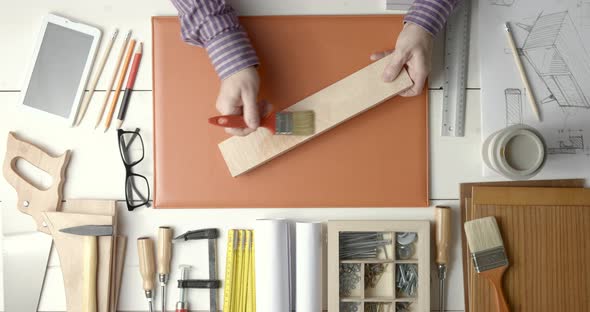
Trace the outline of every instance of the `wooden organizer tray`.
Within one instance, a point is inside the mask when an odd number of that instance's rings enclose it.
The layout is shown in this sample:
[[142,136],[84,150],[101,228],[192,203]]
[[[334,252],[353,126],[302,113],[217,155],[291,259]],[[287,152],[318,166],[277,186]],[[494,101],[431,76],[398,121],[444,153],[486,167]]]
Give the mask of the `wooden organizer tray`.
[[[427,311],[430,307],[430,225],[428,221],[328,221],[328,311],[340,312],[340,303],[357,303],[359,312],[369,311],[367,309],[370,303],[388,303],[385,311],[396,311],[396,303],[410,302],[409,311]],[[387,253],[380,253],[377,259],[363,259],[341,260],[339,254],[339,238],[341,232],[383,232],[386,239],[391,239],[391,243],[385,247]],[[416,296],[412,297],[404,296],[397,292],[396,281],[397,268],[399,264],[416,264],[418,268],[418,288]],[[353,289],[350,296],[340,297],[340,267],[344,264],[351,264],[360,266],[359,270],[360,278],[357,288]],[[398,260],[396,252],[396,236],[397,232],[416,232],[418,237],[414,245],[414,254],[410,260]],[[383,273],[374,288],[365,288],[366,269],[369,264],[387,264]]]

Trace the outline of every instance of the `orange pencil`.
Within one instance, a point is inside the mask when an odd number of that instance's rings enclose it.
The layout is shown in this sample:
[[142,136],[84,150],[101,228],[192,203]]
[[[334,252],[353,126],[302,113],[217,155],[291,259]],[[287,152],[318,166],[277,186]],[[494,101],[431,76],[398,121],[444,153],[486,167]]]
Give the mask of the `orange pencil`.
[[126,54],[124,64],[121,69],[119,78],[113,98],[105,123],[105,133],[109,129],[110,125],[115,109],[117,105],[118,98],[127,72],[132,54],[133,54],[136,42],[135,40],[131,40]]

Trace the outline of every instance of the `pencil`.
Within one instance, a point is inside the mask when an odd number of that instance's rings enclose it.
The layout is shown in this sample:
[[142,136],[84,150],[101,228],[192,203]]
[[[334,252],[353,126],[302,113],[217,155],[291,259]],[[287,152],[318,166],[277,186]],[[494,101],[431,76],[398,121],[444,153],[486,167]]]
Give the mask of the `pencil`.
[[98,127],[102,119],[112,88],[115,81],[116,77],[118,71],[125,52],[125,49],[129,40],[131,36],[131,29],[127,34],[121,48],[114,70],[113,75],[109,83],[105,93],[105,97],[102,104],[95,127],[95,129]]
[[127,79],[127,83],[121,103],[117,119],[117,124],[116,129],[120,129],[125,118],[129,102],[139,67],[141,61],[143,48],[143,44],[139,42],[139,46],[133,60],[128,78]]
[[507,21],[505,24],[505,29],[508,41],[513,53],[514,59],[525,87],[529,91],[525,93],[527,93],[531,107],[533,110],[539,122],[542,121],[541,117],[536,100],[535,100],[533,92],[531,88],[522,63],[515,43],[513,38],[511,29]]
[[119,79],[115,91],[109,110],[106,116],[105,127],[105,133],[109,129],[112,119],[117,103],[120,92],[124,81],[135,46],[136,42],[134,39],[129,42],[129,47],[126,54],[124,63],[119,74]]
[[118,31],[116,28],[105,49],[103,56],[96,70],[96,72],[89,86],[88,92],[85,96],[80,109],[76,123],[76,126],[79,126],[86,113],[89,104],[94,93],[98,82],[102,74],[105,65],[111,51],[113,45],[118,35]]

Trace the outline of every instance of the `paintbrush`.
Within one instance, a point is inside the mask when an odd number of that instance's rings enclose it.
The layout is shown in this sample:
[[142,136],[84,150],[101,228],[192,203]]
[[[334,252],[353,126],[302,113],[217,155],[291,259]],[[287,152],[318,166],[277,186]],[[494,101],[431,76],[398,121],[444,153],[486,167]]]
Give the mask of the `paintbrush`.
[[[269,129],[273,134],[282,135],[294,135],[303,136],[315,134],[315,116],[313,111],[305,111],[289,112],[288,111],[275,113],[273,112],[269,114],[261,120],[260,126]],[[218,116],[209,118],[209,123],[226,128],[248,128],[243,116],[235,115],[227,115],[223,116]]]
[[509,264],[498,225],[494,217],[487,217],[466,222],[464,225],[466,236],[475,268],[478,274],[491,282],[495,290],[497,303],[497,312],[508,312],[509,308],[502,289],[502,277]]

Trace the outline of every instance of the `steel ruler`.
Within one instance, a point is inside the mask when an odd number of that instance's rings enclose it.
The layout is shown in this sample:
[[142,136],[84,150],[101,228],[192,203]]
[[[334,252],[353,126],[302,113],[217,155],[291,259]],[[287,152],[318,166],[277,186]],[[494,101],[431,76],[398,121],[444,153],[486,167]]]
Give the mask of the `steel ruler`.
[[451,15],[446,25],[445,44],[445,55],[444,59],[445,69],[445,80],[443,86],[443,98],[441,132],[441,136],[449,136],[460,137],[464,136],[465,126],[466,92],[470,24],[471,4],[471,0],[462,0]]

